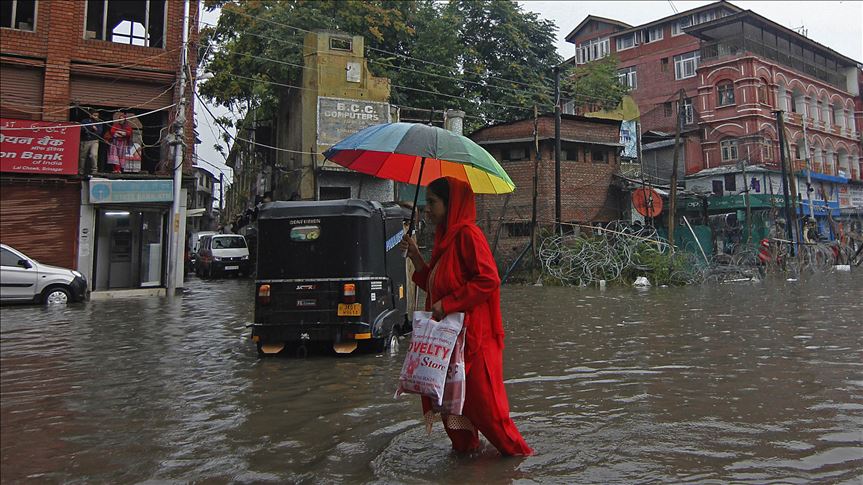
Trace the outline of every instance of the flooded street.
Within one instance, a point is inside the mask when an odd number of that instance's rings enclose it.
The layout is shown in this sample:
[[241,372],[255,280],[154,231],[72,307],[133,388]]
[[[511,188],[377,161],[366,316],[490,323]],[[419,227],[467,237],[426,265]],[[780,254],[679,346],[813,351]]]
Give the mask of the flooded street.
[[407,344],[403,339],[398,355],[259,359],[245,327],[251,319],[251,280],[202,281],[192,277],[184,296],[173,301],[155,298],[92,302],[60,310],[31,306],[3,307],[0,346],[2,412],[2,482],[104,482],[179,481],[307,483],[574,483],[704,482],[862,483],[863,467],[863,272],[806,276],[796,283],[783,280],[681,288],[585,290],[566,288],[505,287],[502,294],[507,342],[504,371],[514,420],[538,455],[523,459],[501,459],[490,445],[471,457],[454,455],[440,424],[426,437],[416,396],[392,397]]

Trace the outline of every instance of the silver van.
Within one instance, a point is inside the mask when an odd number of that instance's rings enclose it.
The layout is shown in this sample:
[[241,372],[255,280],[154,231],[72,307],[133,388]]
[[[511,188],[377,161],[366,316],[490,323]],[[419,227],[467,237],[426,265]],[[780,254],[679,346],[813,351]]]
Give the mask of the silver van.
[[40,263],[9,246],[4,244],[0,244],[0,302],[41,302],[48,305],[61,304],[89,299],[89,289],[86,279],[80,272]]

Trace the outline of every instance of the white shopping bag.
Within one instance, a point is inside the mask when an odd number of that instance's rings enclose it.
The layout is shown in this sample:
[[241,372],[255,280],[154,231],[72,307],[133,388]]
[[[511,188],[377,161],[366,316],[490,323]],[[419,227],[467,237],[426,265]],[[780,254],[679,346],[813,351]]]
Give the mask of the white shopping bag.
[[435,321],[429,312],[414,312],[412,339],[402,369],[395,398],[404,393],[412,393],[428,396],[436,406],[443,406],[447,375],[453,351],[463,326],[464,313],[449,314],[440,321]]
[[463,328],[459,334],[454,347],[449,364],[445,383],[443,400],[441,406],[433,406],[433,410],[442,414],[451,415],[461,415],[463,410],[466,385],[465,381],[466,377],[464,355],[465,328]]

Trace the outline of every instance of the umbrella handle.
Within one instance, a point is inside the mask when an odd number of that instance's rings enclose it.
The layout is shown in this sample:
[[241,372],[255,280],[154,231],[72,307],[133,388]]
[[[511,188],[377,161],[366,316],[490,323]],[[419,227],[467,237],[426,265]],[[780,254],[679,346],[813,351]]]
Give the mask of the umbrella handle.
[[[407,234],[412,237],[414,233],[415,222],[416,208],[418,200],[418,196],[420,188],[426,157],[422,157],[421,162],[416,188],[409,227]],[[402,257],[407,258],[407,250],[405,250]]]

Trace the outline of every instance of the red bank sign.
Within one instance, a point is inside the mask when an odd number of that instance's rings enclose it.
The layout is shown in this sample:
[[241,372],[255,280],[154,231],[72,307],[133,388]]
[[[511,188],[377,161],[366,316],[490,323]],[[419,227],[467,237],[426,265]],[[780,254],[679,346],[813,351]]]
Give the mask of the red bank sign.
[[69,122],[59,123],[9,119],[0,118],[0,172],[23,173],[53,175],[73,175],[78,173],[78,161],[80,134],[80,126],[71,126]]

